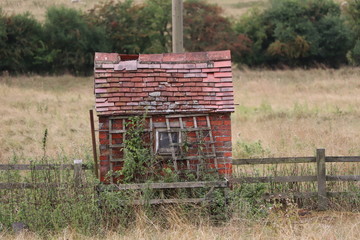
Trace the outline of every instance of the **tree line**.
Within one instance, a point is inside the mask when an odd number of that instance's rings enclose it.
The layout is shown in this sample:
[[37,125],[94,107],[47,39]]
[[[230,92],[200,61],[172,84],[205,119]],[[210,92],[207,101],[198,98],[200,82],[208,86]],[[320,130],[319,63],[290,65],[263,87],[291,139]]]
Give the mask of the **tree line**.
[[[340,5],[332,0],[270,0],[265,8],[253,8],[237,19],[224,16],[222,7],[210,4],[203,0],[186,0],[184,4],[184,46],[186,51],[205,51],[231,49],[234,63],[251,67],[312,67],[320,64],[330,67],[337,67],[347,64],[360,65],[360,0],[352,0]],[[129,54],[140,53],[154,53],[171,52],[171,0],[146,0],[142,3],[135,3],[131,0],[126,0],[120,2],[110,1],[100,4],[85,12],[65,7],[52,7],[47,10],[45,21],[40,23],[29,13],[13,15],[8,15],[0,10],[0,72],[6,71],[12,74],[34,73],[43,74],[61,74],[88,75],[92,74],[94,52],[113,52]]]

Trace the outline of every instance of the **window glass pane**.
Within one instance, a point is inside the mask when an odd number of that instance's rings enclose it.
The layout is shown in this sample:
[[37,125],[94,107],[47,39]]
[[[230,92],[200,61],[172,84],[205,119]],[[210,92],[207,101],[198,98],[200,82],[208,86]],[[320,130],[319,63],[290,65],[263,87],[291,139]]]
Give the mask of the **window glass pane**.
[[[157,135],[157,152],[160,154],[167,155],[171,155],[172,151],[172,147],[170,144],[169,133],[164,131],[159,131]],[[179,143],[179,132],[171,132],[172,143]],[[179,146],[173,146],[176,154],[179,152]]]
[[[165,148],[170,148],[170,143],[169,134],[166,132],[159,132],[159,147],[160,149]],[[179,141],[179,137],[178,132],[172,132],[171,134],[170,132],[172,139],[172,143],[178,143]]]

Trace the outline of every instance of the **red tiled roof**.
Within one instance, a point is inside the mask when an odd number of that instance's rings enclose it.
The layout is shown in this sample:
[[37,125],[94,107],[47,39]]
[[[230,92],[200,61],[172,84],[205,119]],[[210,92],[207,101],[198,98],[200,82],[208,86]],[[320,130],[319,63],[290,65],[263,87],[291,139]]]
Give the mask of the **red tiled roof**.
[[146,112],[150,114],[166,113],[217,112],[234,112],[234,103],[230,51],[214,51],[212,52],[179,53],[124,55],[113,53],[95,53],[95,84],[96,108],[98,115],[118,115],[141,113]]

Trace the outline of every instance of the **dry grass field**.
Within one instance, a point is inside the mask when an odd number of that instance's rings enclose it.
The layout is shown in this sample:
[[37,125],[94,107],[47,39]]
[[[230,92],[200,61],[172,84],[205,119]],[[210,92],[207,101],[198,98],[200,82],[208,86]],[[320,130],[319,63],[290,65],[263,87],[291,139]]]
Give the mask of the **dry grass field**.
[[24,77],[0,77],[0,101],[2,105],[0,108],[0,123],[2,127],[0,129],[0,163],[6,162],[15,155],[19,156],[23,159],[38,157],[43,154],[43,141],[45,130],[48,130],[46,145],[47,154],[51,156],[72,156],[75,158],[86,158],[86,154],[90,153],[91,143],[89,125],[89,115],[88,111],[93,105],[94,98],[93,94],[92,85],[93,80],[90,78],[76,78],[71,76],[53,77]]
[[[287,216],[282,216],[278,214],[273,214],[264,220],[256,222],[249,222],[243,219],[236,219],[221,226],[212,226],[206,223],[195,226],[187,223],[176,217],[172,220],[173,222],[171,227],[167,229],[143,216],[139,216],[133,227],[122,232],[107,232],[99,236],[86,236],[79,234],[74,230],[69,228],[65,229],[61,232],[53,235],[50,239],[85,240],[105,239],[110,240],[124,240],[143,239],[156,240],[160,239],[167,240],[212,240],[243,239],[262,240],[266,239],[277,240],[292,240],[296,239],[307,240],[357,240],[360,233],[360,214],[350,213],[327,212],[315,213],[305,217],[298,217],[297,215]],[[14,239],[17,240],[27,239],[32,240],[43,239],[40,236],[30,232],[24,232],[15,236],[0,232],[0,238],[6,240]]]
[[236,91],[235,102],[239,104],[233,117],[233,141],[247,141],[254,142],[260,140],[268,154],[278,156],[312,156],[316,148],[326,148],[328,155],[360,155],[360,111],[360,98],[359,93],[360,89],[359,76],[360,68],[343,68],[338,70],[326,69],[271,71],[264,70],[235,72],[234,82]]
[[[239,143],[253,144],[260,141],[266,156],[312,156],[317,147],[325,147],[328,155],[360,155],[360,97],[359,68],[343,68],[338,70],[326,69],[273,71],[263,70],[234,70],[234,76],[236,111],[233,115],[233,139],[235,150]],[[43,139],[45,130],[48,130],[46,145],[47,154],[54,157],[64,155],[76,158],[85,158],[91,154],[91,145],[88,110],[94,105],[93,86],[92,77],[82,78],[69,76],[55,77],[42,77],[38,76],[22,77],[2,77],[0,79],[0,100],[2,104],[0,111],[0,139],[1,145],[0,162],[7,162],[15,154],[26,158],[39,156],[43,154]],[[243,153],[234,151],[235,157],[242,157]]]
[[[233,116],[233,129],[234,155],[238,157],[251,155],[256,156],[294,156],[313,155],[315,147],[326,147],[328,155],[360,155],[360,99],[359,95],[360,85],[358,79],[360,68],[343,68],[338,70],[326,69],[273,71],[265,70],[234,70],[235,100],[238,105]],[[53,77],[27,76],[17,77],[0,77],[0,126],[0,163],[8,163],[16,154],[21,161],[26,162],[30,159],[43,156],[42,144],[45,129],[48,130],[46,151],[48,155],[63,161],[71,161],[79,158],[91,160],[91,144],[88,111],[94,105],[93,88],[93,81],[91,77],[83,78],[69,76]],[[75,229],[65,229],[61,232],[51,235],[53,239],[267,239],[358,239],[360,232],[360,214],[344,212],[314,212],[301,218],[295,209],[287,213],[275,212],[261,221],[239,218],[235,218],[221,226],[213,226],[205,220],[203,224],[195,225],[172,216],[171,227],[166,228],[144,216],[139,216],[133,227],[125,230],[106,232],[101,236],[88,237],[77,233]],[[0,231],[0,239],[42,239],[34,233],[24,233],[16,236]],[[359,166],[344,166],[345,174],[349,174],[349,170],[359,173]],[[242,144],[249,146],[257,146],[254,151],[247,152],[237,146]],[[253,143],[261,143],[259,152],[259,146]],[[346,188],[340,185],[341,190]]]

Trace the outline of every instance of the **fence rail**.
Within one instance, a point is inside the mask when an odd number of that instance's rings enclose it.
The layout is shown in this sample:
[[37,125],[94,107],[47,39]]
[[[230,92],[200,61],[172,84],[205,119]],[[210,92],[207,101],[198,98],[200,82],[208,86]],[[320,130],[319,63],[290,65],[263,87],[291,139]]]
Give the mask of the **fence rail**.
[[[0,164],[0,170],[74,170],[75,166],[75,164],[29,164]],[[81,165],[81,169],[86,170],[88,170],[92,168],[85,165]]]
[[233,159],[233,165],[247,165],[270,164],[309,163],[316,163],[316,175],[312,176],[280,176],[258,177],[239,177],[230,179],[230,184],[257,183],[278,183],[301,182],[317,182],[318,192],[302,192],[271,194],[264,197],[269,198],[270,196],[285,197],[293,196],[303,198],[309,198],[317,196],[318,200],[318,209],[323,210],[328,208],[329,197],[345,195],[359,195],[355,193],[343,192],[326,192],[326,182],[331,181],[360,181],[360,175],[326,175],[326,163],[360,163],[360,156],[328,156],[330,157],[325,156],[325,149],[317,149],[315,157],[305,157],[273,158],[242,159]]
[[[88,186],[83,184],[81,178],[83,170],[91,170],[92,168],[86,165],[82,165],[82,160],[74,160],[74,164],[0,164],[0,171],[19,170],[27,170],[31,171],[36,170],[74,170],[74,183],[76,187],[86,187]],[[70,184],[41,182],[36,183],[8,182],[0,182],[0,190],[23,189],[43,188],[50,187],[56,188],[57,187],[65,187]]]
[[[259,158],[237,159],[233,159],[233,165],[248,165],[267,164],[277,164],[298,163],[316,163],[316,157],[290,157],[288,158],[284,157],[281,157],[277,158]],[[359,162],[360,164],[360,156],[328,156],[330,157],[326,157],[325,162],[341,163],[350,162]]]
[[316,158],[314,157],[292,157],[286,158],[280,157],[282,158],[269,158],[243,159],[233,159],[233,165],[246,165],[265,164],[276,164],[295,163],[314,163],[316,162]]
[[[228,181],[199,181],[197,182],[182,182],[160,183],[150,183],[128,184],[122,184],[100,185],[98,187],[98,191],[113,191],[136,190],[144,190],[149,189],[156,190],[160,191],[160,198],[146,200],[140,199],[126,200],[120,201],[121,204],[128,205],[159,204],[171,204],[194,203],[199,203],[213,200],[212,199],[212,194],[216,187],[217,188],[228,189]],[[167,189],[174,189],[172,190],[181,189],[193,189],[195,188],[208,188],[209,190],[203,197],[195,198],[165,198],[163,192]]]
[[114,190],[131,190],[152,189],[167,189],[188,188],[203,188],[208,187],[223,188],[228,187],[227,181],[199,181],[197,182],[182,182],[160,183],[151,183],[129,184],[118,184],[104,185],[100,185],[101,189]]

